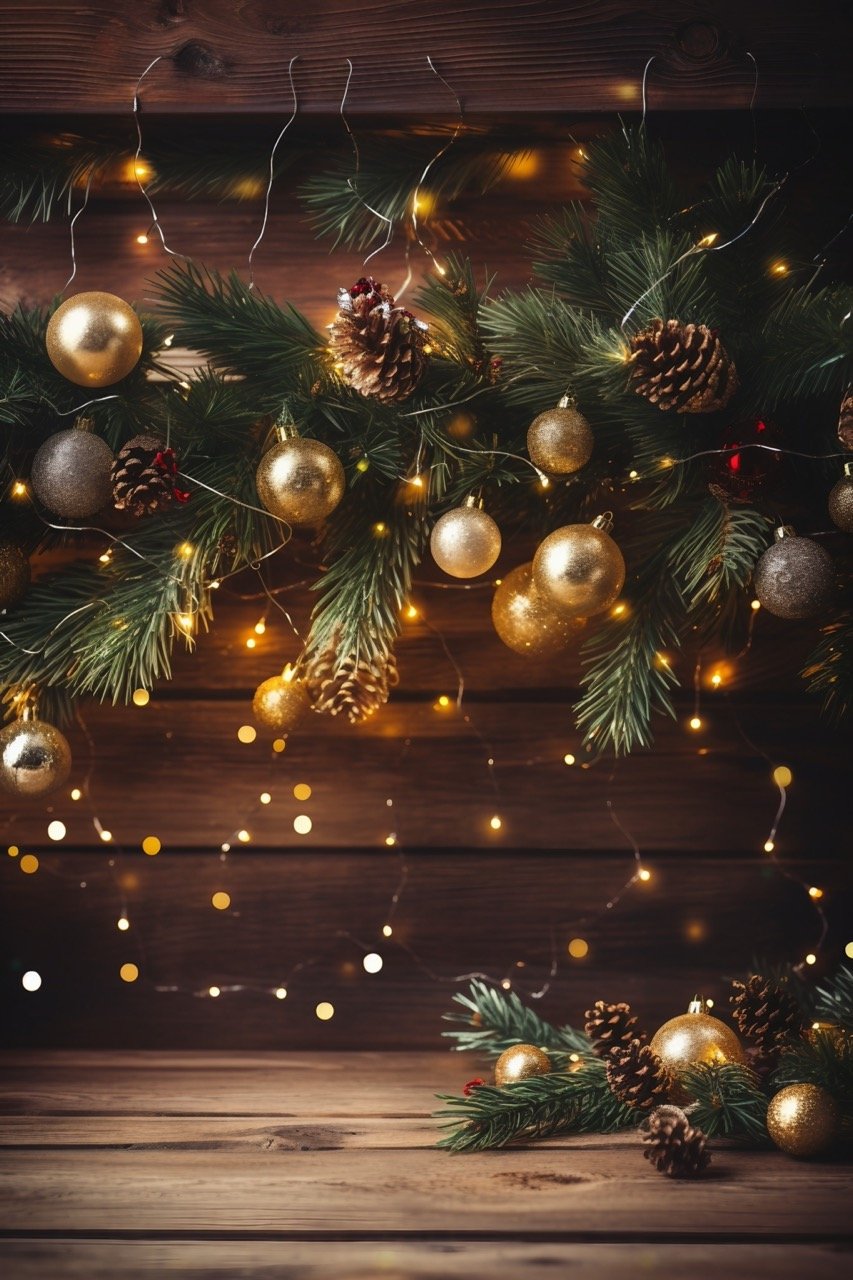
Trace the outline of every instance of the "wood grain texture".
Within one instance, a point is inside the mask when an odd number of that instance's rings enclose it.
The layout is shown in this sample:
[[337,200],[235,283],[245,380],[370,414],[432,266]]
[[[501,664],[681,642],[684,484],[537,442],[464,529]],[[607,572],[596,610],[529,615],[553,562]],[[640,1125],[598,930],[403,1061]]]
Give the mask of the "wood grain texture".
[[144,103],[148,112],[289,111],[291,101],[286,74],[287,61],[297,53],[301,109],[308,114],[338,111],[347,55],[356,66],[350,100],[350,112],[453,112],[447,91],[425,67],[429,52],[474,113],[625,110],[639,107],[642,68],[651,55],[658,57],[650,89],[676,110],[747,106],[753,89],[753,65],[745,55],[749,49],[761,69],[761,102],[766,106],[849,103],[843,7],[825,0],[809,7],[758,0],[746,7],[727,0],[701,6],[677,0],[662,8],[621,0],[558,2],[554,0],[469,0],[461,5],[439,0],[376,0],[368,6],[352,0],[146,0],[131,2],[56,0],[36,6],[2,0],[0,16],[4,34],[0,64],[0,107],[6,111],[39,112],[49,103],[57,110],[109,112],[127,108],[134,82],[153,57],[164,58],[145,84]]

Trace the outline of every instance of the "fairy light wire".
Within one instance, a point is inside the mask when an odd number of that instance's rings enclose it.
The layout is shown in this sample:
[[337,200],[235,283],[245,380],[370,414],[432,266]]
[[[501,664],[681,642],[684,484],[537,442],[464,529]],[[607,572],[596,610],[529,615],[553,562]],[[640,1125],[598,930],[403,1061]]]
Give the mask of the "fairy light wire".
[[78,270],[75,233],[76,223],[88,205],[95,168],[91,168],[87,178],[83,200],[79,209],[71,216],[72,196],[73,186],[69,184],[67,207],[67,213],[70,218],[69,230],[70,250],[72,269],[71,273],[59,292],[64,293],[75,278]]
[[393,236],[394,220],[373,207],[363,198],[358,189],[358,184],[361,171],[361,159],[360,150],[356,136],[345,113],[345,107],[354,70],[353,61],[347,56],[348,72],[339,109],[339,115],[348,135],[354,152],[355,168],[354,175],[346,179],[346,185],[364,209],[386,225],[386,234],[383,243],[363,259],[362,266],[366,266],[369,261],[387,248]]
[[137,80],[132,102],[132,112],[137,135],[137,145],[133,161],[134,177],[140,192],[148,205],[152,219],[152,226],[156,230],[165,253],[188,262],[188,256],[171,249],[168,244],[153,201],[147,189],[151,181],[143,182],[140,173],[140,163],[143,145],[143,133],[141,120],[140,91],[142,83],[155,66],[162,60],[164,55],[157,55],[148,65]]
[[293,72],[293,68],[300,55],[296,54],[290,60],[288,67],[288,74],[293,101],[292,114],[281,129],[273,144],[269,159],[269,172],[264,201],[264,209],[261,227],[257,237],[251,248],[248,259],[249,291],[253,290],[255,285],[254,272],[254,256],[264,237],[267,227],[269,218],[271,194],[275,178],[275,159],[278,147],[287,132],[295,120],[298,112],[298,101]]

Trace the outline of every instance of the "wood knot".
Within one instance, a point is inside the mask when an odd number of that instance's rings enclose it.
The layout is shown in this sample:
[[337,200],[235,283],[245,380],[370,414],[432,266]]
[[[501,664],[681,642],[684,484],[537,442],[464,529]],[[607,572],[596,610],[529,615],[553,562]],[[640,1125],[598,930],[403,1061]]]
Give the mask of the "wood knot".
[[200,78],[213,79],[223,78],[228,74],[231,64],[202,42],[193,40],[188,42],[175,52],[173,59],[178,69],[186,73]]
[[187,17],[187,5],[186,0],[161,0],[158,11],[157,20],[161,26],[167,27],[179,25]]
[[725,34],[719,27],[712,23],[698,20],[683,22],[676,30],[674,40],[676,50],[684,58],[695,63],[706,63],[719,58],[725,53],[727,46]]

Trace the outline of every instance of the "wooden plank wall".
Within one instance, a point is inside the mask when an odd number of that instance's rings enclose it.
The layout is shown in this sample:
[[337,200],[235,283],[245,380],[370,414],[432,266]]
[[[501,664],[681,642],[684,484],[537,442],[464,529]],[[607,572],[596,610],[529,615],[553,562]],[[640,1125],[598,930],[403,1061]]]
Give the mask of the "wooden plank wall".
[[[145,708],[84,708],[85,730],[74,727],[75,776],[90,798],[76,803],[66,796],[8,817],[7,840],[21,851],[0,861],[5,1038],[19,1044],[246,1047],[433,1047],[456,975],[479,970],[535,988],[557,954],[560,972],[541,1006],[546,1016],[575,1019],[597,995],[633,999],[651,1022],[673,1012],[699,987],[720,998],[724,979],[759,953],[800,958],[815,945],[820,925],[800,879],[822,886],[832,929],[826,963],[844,941],[845,738],[821,723],[794,678],[813,639],[811,629],[759,617],[755,644],[719,695],[704,694],[702,734],[687,730],[689,695],[650,753],[587,769],[570,716],[580,672],[577,657],[535,664],[505,651],[490,629],[489,590],[445,590],[427,565],[414,598],[422,613],[400,642],[401,685],[387,711],[359,730],[313,717],[281,756],[237,740],[253,687],[296,651],[292,634],[277,610],[251,653],[244,644],[265,605],[253,576],[222,592],[215,629]],[[475,112],[512,114],[507,137],[528,112],[574,112],[522,129],[537,161],[487,198],[436,210],[432,230],[440,247],[460,247],[516,288],[530,273],[521,248],[527,221],[542,205],[581,195],[570,138],[613,122],[581,118],[578,112],[637,105],[639,71],[650,52],[669,50],[656,90],[671,108],[742,107],[752,88],[742,53],[748,47],[760,61],[762,103],[783,106],[846,100],[835,6],[713,5],[713,22],[693,5],[675,4],[664,14],[629,4],[409,5],[218,3],[10,5],[1,0],[0,107],[23,118],[47,110],[127,115],[133,78],[157,52],[170,56],[144,95],[150,113],[212,113],[196,130],[198,145],[215,148],[221,112],[246,113],[246,128],[270,128],[288,102],[282,69],[293,50],[304,55],[304,111],[336,111],[342,57],[358,61],[351,110],[398,115],[444,109],[435,84],[414,79],[429,46]],[[361,274],[361,256],[317,248],[288,181],[275,189],[272,221],[257,261],[258,284],[327,323],[337,287]],[[138,192],[120,187],[95,196],[78,225],[78,285],[144,299],[163,252],[134,240],[147,224]],[[213,266],[242,267],[259,225],[260,204],[188,204],[162,199],[157,205],[171,245]],[[47,301],[69,274],[67,225],[0,229],[0,298]],[[735,114],[730,120],[667,122],[686,171],[750,124]],[[769,762],[787,763],[796,775],[778,845],[789,880],[761,852],[778,799]],[[826,168],[799,184],[804,207],[834,230],[832,202],[813,198],[838,176],[831,145]],[[634,868],[631,836],[654,875],[604,911]],[[311,598],[300,588],[280,597],[304,628]],[[456,696],[456,663],[465,675],[464,709],[435,710],[439,695]],[[341,141],[339,121],[316,119],[317,148]],[[207,76],[190,75],[193,41],[213,51]],[[403,276],[402,254],[392,248],[380,264],[392,284]],[[790,116],[761,134],[784,152]],[[365,976],[361,956],[373,948],[384,955],[381,974]],[[69,830],[61,848],[46,839],[47,822],[59,817]],[[28,968],[43,974],[39,993],[23,993],[19,977]],[[565,946],[572,936],[588,941],[588,956],[570,961]],[[162,853],[146,858],[139,844],[150,833],[162,839]],[[282,581],[311,578],[304,565],[284,563]],[[526,559],[528,548],[509,544],[502,569]],[[335,1004],[335,1018],[320,1023],[313,1012],[320,999]],[[296,836],[292,820],[302,812],[313,819],[310,836]],[[93,814],[116,836],[108,846],[96,837]],[[21,873],[25,852],[38,853],[38,873]],[[119,967],[136,963],[139,981],[122,983]],[[405,864],[408,878],[396,911],[390,907]],[[694,655],[684,654],[680,674],[689,688]],[[231,895],[228,911],[211,907],[217,890]],[[310,800],[296,802],[295,784],[311,785]],[[688,62],[679,40],[706,54]],[[253,838],[245,847],[233,837],[244,825]],[[496,793],[485,761],[495,759]],[[132,927],[116,929],[123,909]]]

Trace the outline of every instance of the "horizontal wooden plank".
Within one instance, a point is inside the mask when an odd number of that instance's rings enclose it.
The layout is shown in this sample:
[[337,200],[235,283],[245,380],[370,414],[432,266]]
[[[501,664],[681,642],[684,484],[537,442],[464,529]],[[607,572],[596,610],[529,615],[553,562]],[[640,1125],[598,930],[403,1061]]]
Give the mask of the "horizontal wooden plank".
[[61,0],[35,7],[4,0],[0,12],[5,37],[0,65],[0,107],[7,111],[42,111],[47,101],[58,110],[113,112],[128,106],[134,81],[154,56],[165,59],[146,81],[144,99],[148,112],[290,110],[286,62],[295,54],[302,112],[337,112],[349,56],[355,65],[349,112],[451,112],[448,90],[426,69],[425,55],[429,52],[473,113],[621,110],[639,107],[642,69],[650,55],[658,56],[651,91],[674,109],[746,107],[753,87],[752,53],[761,71],[761,102],[766,106],[849,103],[842,8],[825,1],[809,7],[760,1],[745,7],[719,0],[710,15],[677,0],[664,8],[613,0],[593,5],[536,0],[449,5],[441,0],[377,0],[367,8],[356,0],[300,0],[283,8],[271,0],[252,0],[235,10],[231,0],[153,0],[143,4]]

